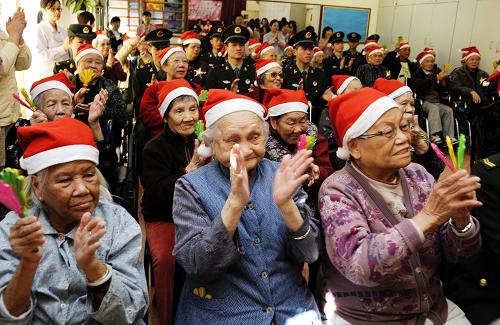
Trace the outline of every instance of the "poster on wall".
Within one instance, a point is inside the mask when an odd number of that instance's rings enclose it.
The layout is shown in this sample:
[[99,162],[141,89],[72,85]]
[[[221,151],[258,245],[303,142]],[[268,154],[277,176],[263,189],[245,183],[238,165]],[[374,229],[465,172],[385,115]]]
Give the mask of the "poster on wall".
[[222,1],[214,0],[189,0],[188,20],[192,21],[200,19],[204,21],[210,20],[211,21],[220,21],[221,17]]
[[346,34],[353,32],[358,32],[361,36],[361,42],[365,41],[367,37],[371,11],[372,10],[369,8],[341,7],[339,6],[321,6],[321,19],[320,26],[322,31],[324,27],[328,26],[332,27],[334,31],[342,31]]

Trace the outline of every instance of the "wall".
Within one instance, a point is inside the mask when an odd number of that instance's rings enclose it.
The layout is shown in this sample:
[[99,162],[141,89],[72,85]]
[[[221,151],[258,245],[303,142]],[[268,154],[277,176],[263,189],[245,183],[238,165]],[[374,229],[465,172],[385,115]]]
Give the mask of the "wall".
[[[313,14],[312,19],[309,19],[312,25],[317,29],[319,28],[320,14],[320,5],[340,6],[364,8],[370,8],[371,12],[369,28],[369,34],[374,33],[376,29],[378,14],[379,0],[272,0],[274,3],[274,7],[278,7],[279,3],[288,4],[306,4],[306,9],[311,8],[309,12]],[[266,12],[261,11],[259,15],[261,18],[266,16]],[[303,26],[308,25],[308,18],[306,15]],[[284,13],[280,17],[287,17]],[[260,1],[261,6],[265,2]],[[247,1],[247,4],[251,2],[253,1]],[[304,16],[303,12],[301,16]]]
[[489,73],[493,70],[492,61],[500,57],[500,39],[495,21],[500,10],[500,1],[496,0],[387,0],[380,0],[377,30],[382,37],[381,44],[385,44],[391,49],[398,36],[402,36],[412,44],[412,53],[413,57],[426,46],[434,47],[437,51],[437,64],[442,67],[444,63],[451,63],[454,68],[460,66],[460,60],[461,56],[458,50],[471,45],[476,45],[480,50],[482,57],[481,68]]

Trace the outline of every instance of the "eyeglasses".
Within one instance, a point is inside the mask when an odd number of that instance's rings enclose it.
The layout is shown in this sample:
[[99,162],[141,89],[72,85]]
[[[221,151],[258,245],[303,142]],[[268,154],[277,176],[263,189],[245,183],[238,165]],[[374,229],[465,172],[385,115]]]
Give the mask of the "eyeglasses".
[[[384,131],[380,131],[373,133],[366,133],[358,137],[360,139],[370,139],[376,137],[383,136],[388,139],[392,139],[396,136],[397,130],[398,129],[394,126],[393,126],[389,129]],[[411,123],[407,123],[405,124],[400,126],[399,129],[404,133],[409,133],[413,127]]]
[[272,79],[277,79],[279,77],[281,79],[285,78],[284,77],[284,73],[282,72],[273,72],[269,73],[265,73],[263,74],[270,75]]

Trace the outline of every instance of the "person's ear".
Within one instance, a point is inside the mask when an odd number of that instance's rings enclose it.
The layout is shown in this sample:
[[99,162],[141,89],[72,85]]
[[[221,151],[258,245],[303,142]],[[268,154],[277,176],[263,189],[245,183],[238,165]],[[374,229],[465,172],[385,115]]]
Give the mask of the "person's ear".
[[31,187],[34,192],[36,197],[37,197],[40,202],[43,202],[43,198],[42,194],[41,185],[39,181],[37,176],[33,175],[31,177]]
[[353,139],[348,142],[348,147],[350,155],[356,160],[359,160],[361,157],[361,153],[362,151],[360,147],[360,143],[357,139]]
[[270,125],[273,130],[276,130],[278,126],[278,120],[276,118],[272,117],[270,117],[269,120]]

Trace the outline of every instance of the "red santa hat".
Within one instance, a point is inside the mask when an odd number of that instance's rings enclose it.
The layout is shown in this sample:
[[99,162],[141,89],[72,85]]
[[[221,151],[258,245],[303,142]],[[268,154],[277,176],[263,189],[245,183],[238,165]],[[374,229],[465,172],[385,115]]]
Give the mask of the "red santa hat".
[[98,43],[103,42],[101,41],[109,40],[109,37],[105,34],[101,32],[96,32],[97,35],[95,39],[93,39],[92,44],[93,47],[96,47]]
[[267,42],[263,42],[261,45],[256,48],[255,49],[254,51],[260,55],[262,55],[269,51],[274,49],[274,46],[271,45]]
[[30,176],[42,170],[51,166],[77,160],[88,160],[98,164],[99,153],[96,147],[91,129],[86,125],[80,121],[69,117],[65,117],[52,122],[42,123],[17,129],[17,136],[21,147],[24,151],[23,156],[20,160],[20,166],[27,171]]
[[75,58],[75,63],[77,64],[81,58],[82,59],[85,56],[91,54],[96,54],[102,58],[104,61],[104,58],[102,54],[95,48],[92,45],[88,44],[83,44],[78,47],[77,52]]
[[[210,89],[208,92],[208,97],[203,107],[202,111],[206,128],[209,129],[216,121],[229,114],[240,111],[247,111],[255,113],[260,118],[264,121],[265,108],[258,102],[246,96],[236,94],[231,91],[220,89]],[[212,157],[212,150],[203,143],[198,150],[198,154],[204,157]]]
[[421,64],[425,59],[430,57],[435,58],[435,57],[432,51],[428,50],[428,51],[425,50],[416,55],[418,56],[416,56],[415,60]]
[[191,44],[196,44],[201,45],[201,42],[197,33],[193,31],[185,31],[180,37],[183,46]]
[[422,50],[425,52],[433,52],[436,50],[434,48],[430,47],[426,47]]
[[394,99],[408,92],[412,93],[412,90],[401,82],[397,80],[380,78],[377,78],[373,84],[373,88],[383,93],[392,99]]
[[160,64],[162,64],[163,65],[171,55],[177,52],[184,52],[184,50],[180,47],[169,47],[162,49],[157,55],[160,60]]
[[409,42],[405,41],[401,41],[399,44],[399,49],[410,48],[410,46]]
[[345,75],[333,75],[332,78],[332,85],[333,85],[337,95],[341,95],[346,89],[351,81],[356,80],[360,80],[359,79],[353,76]]
[[384,54],[384,49],[377,44],[376,44],[369,47],[365,50],[366,54],[369,56],[376,53],[380,53]]
[[459,52],[463,53],[462,54],[462,60],[464,61],[471,57],[472,56],[476,56],[480,57],[480,53],[476,46],[471,46],[469,47],[460,49]]
[[294,49],[293,46],[287,44],[285,48],[284,47],[284,52],[285,52],[290,49],[293,50]]
[[30,90],[30,96],[33,100],[42,93],[47,90],[54,89],[59,89],[67,93],[71,97],[73,97],[73,94],[76,88],[68,78],[64,72],[60,72],[56,74],[45,78],[44,78],[33,83]]
[[279,116],[287,113],[294,112],[302,112],[307,114],[309,106],[309,103],[303,90],[291,90],[285,89],[274,88],[266,90],[263,101],[263,105],[267,108],[268,112],[267,117],[275,116]]
[[187,80],[182,78],[180,79],[176,79],[169,81],[163,81],[159,83],[158,88],[158,102],[159,104],[158,109],[162,117],[164,116],[168,109],[172,101],[173,101],[180,96],[184,95],[188,95],[194,97],[199,104],[198,96],[191,86]]
[[335,137],[339,146],[337,152],[337,156],[341,159],[348,160],[350,156],[348,146],[349,141],[362,135],[371,128],[385,112],[393,108],[399,107],[393,100],[377,90],[370,88],[363,88],[359,90],[333,98],[328,103],[329,116],[334,132]]
[[378,44],[376,40],[366,40],[365,45],[364,43],[363,49],[365,50],[370,47],[374,46],[378,46]]
[[273,60],[269,59],[258,59],[256,63],[255,62],[256,76],[258,77],[269,70],[276,67],[281,67],[281,65],[277,62]]
[[261,45],[262,44],[258,38],[251,38],[249,41],[248,47],[251,51],[252,50]]
[[325,53],[318,47],[314,47],[313,50],[313,58],[317,55]]

